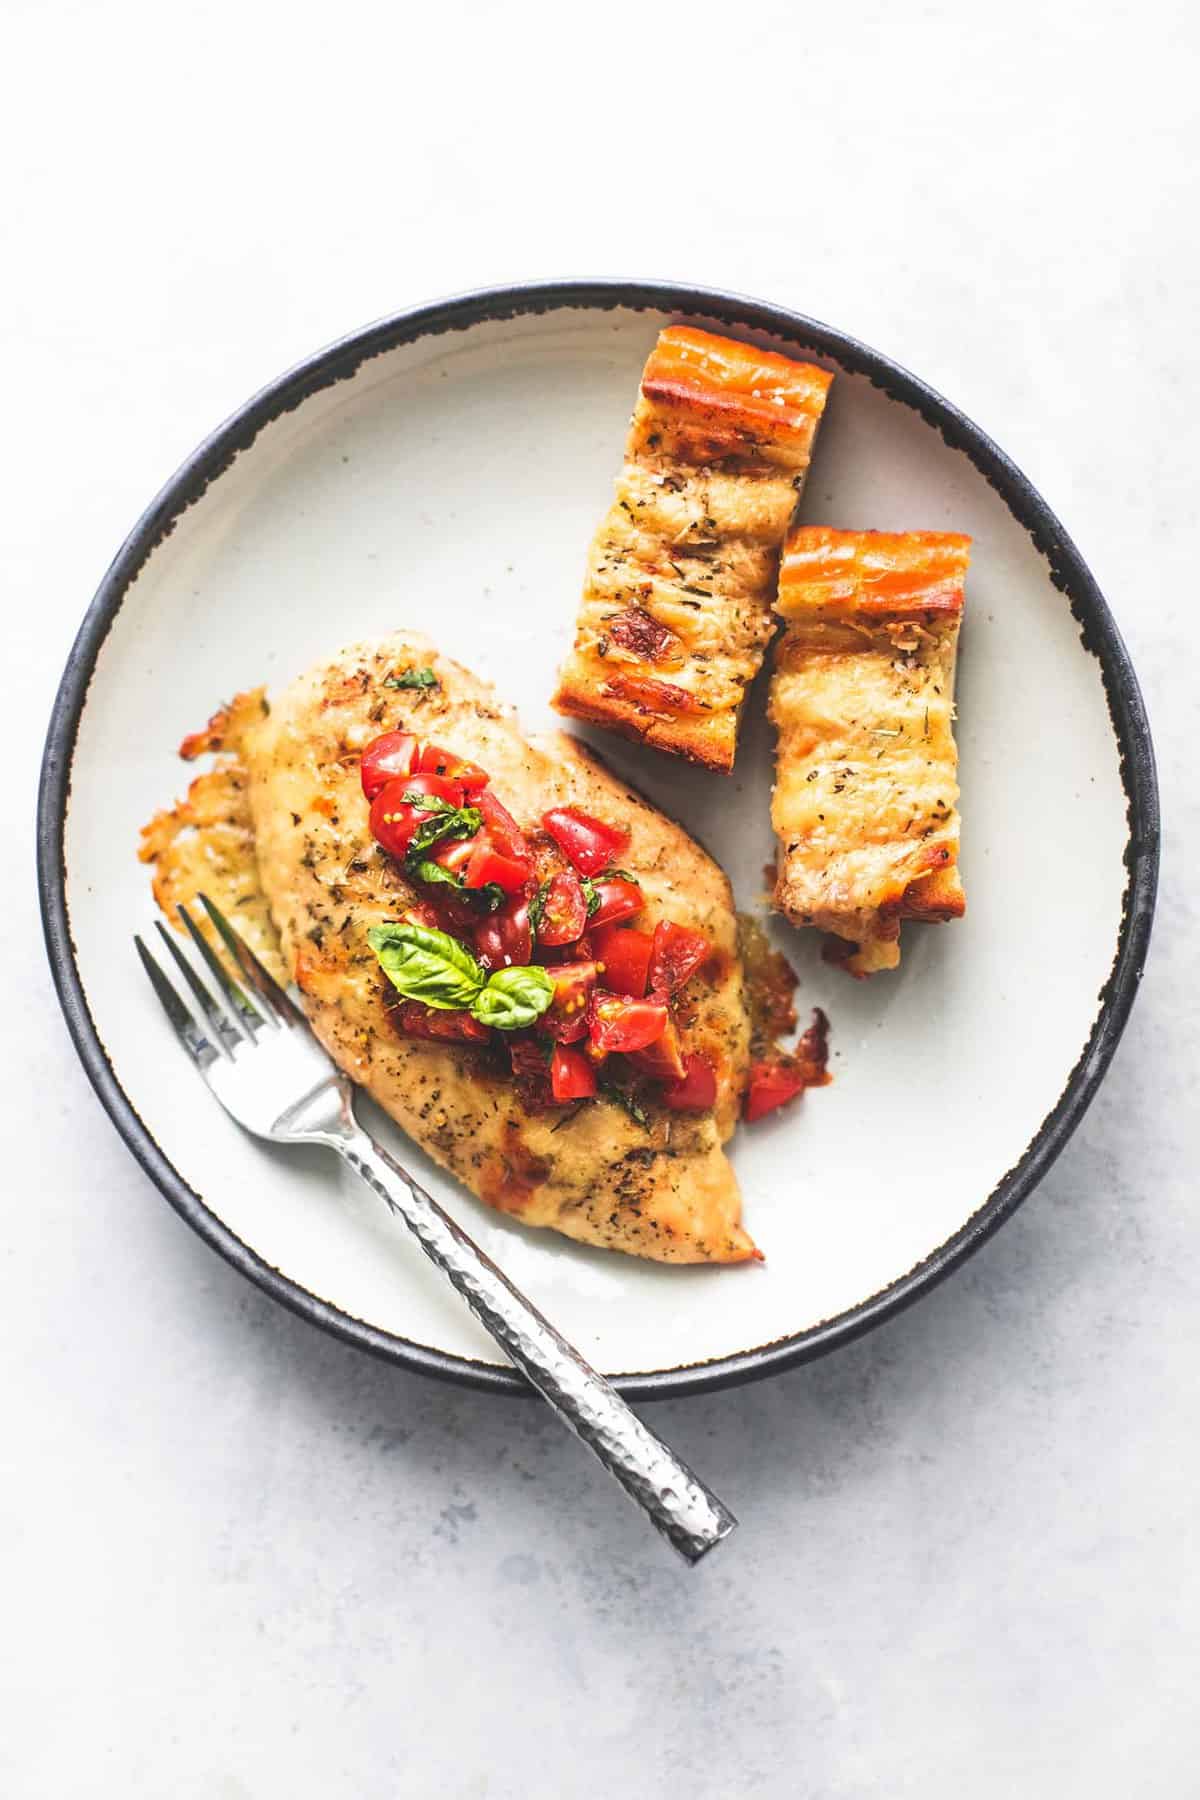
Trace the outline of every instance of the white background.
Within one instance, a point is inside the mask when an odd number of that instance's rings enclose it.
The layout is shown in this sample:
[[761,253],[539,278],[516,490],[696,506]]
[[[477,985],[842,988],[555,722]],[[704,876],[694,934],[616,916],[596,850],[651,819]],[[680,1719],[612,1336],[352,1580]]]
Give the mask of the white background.
[[[17,1799],[445,1796],[561,1800],[606,1795],[952,1800],[1196,1793],[1200,1616],[1195,938],[1195,573],[1197,427],[1197,20],[1185,4],[628,6],[93,5],[7,0],[2,82],[4,431],[0,446],[9,816],[4,933],[4,1429],[0,1439],[0,1791]],[[540,1408],[435,1386],[364,1359],[301,1325],[244,1284],[178,1222],[123,1151],[73,1059],[44,971],[32,873],[32,794],[45,717],[80,614],[125,530],[171,469],[251,389],[319,344],[381,312],[473,284],[561,274],[643,274],[733,286],[835,322],[917,370],[984,425],[1044,491],[1089,558],[1135,655],[1157,736],[1168,836],[1157,936],[1141,1000],[1100,1099],[1042,1189],[967,1268],[902,1318],[837,1357],[754,1387],[655,1407],[652,1419],[736,1506],[743,1529],[696,1573],[683,1570]]]

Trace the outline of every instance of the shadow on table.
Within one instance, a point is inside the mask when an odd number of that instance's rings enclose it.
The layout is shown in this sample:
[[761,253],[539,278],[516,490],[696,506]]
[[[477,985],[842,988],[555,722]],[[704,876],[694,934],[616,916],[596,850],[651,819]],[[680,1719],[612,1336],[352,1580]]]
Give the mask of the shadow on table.
[[[748,1531],[802,1515],[804,1505],[896,1477],[897,1461],[929,1462],[946,1442],[985,1433],[999,1398],[1019,1392],[1025,1406],[1041,1406],[1079,1365],[1078,1346],[1136,1261],[1146,1199],[1144,1148],[1127,1128],[1129,1109],[1138,1106],[1139,1060],[1126,1049],[1084,1125],[1036,1194],[962,1269],[897,1318],[838,1352],[770,1379],[706,1395],[643,1405],[649,1420],[733,1507]],[[577,1558],[581,1541],[607,1555],[670,1560],[602,1472],[543,1405],[531,1400],[469,1391],[408,1373],[337,1343],[223,1270],[221,1280],[206,1286],[224,1308],[222,1353],[260,1370],[262,1382],[308,1440],[334,1431],[362,1480],[422,1487],[436,1533],[453,1542],[460,1513],[473,1519],[479,1495],[504,1518],[506,1539],[536,1543],[541,1554]]]

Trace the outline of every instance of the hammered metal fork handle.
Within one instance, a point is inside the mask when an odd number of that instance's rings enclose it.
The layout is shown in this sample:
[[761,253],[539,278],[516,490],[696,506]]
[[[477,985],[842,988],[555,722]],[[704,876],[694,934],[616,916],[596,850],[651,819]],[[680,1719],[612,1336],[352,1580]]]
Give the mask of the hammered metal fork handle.
[[493,1339],[682,1556],[694,1564],[736,1526],[735,1517],[631,1410],[609,1383],[583,1359],[439,1205],[360,1127],[346,1135],[327,1140],[411,1231],[428,1257],[442,1270]]

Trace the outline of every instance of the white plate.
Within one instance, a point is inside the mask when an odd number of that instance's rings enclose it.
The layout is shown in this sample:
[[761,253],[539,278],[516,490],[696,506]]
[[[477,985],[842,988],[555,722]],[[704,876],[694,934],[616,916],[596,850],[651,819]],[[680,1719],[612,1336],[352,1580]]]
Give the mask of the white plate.
[[[859,984],[820,963],[814,937],[776,933],[801,974],[801,1003],[823,1005],[832,1019],[835,1084],[734,1140],[747,1220],[767,1262],[724,1270],[667,1268],[583,1248],[489,1212],[393,1134],[433,1190],[583,1352],[633,1394],[697,1388],[778,1367],[838,1343],[910,1299],[960,1259],[1030,1191],[1078,1121],[1117,1043],[1145,959],[1158,858],[1153,754],[1136,682],[1108,611],[1073,546],[1028,483],[976,428],[912,377],[833,330],[746,300],[649,284],[583,283],[477,294],[388,320],[318,355],[259,395],[190,459],[135,528],[92,604],[64,678],[50,730],[41,800],[40,844],[46,935],[65,1012],[88,1072],[125,1139],[168,1197],[209,1242],[284,1302],[351,1340],[432,1372],[506,1388],[516,1384],[484,1334],[367,1192],[323,1158],[258,1146],[222,1115],[175,1047],[133,959],[130,933],[152,916],[146,871],[133,859],[139,825],[186,781],[173,746],[239,686],[280,683],[345,640],[413,625],[498,686],[532,729],[549,724],[547,697],[572,630],[587,543],[609,497],[641,365],[657,331],[671,316],[696,319],[823,362],[837,372],[804,503],[805,518],[834,525],[967,530],[974,538],[958,689],[966,921],[906,930],[902,970]],[[596,735],[620,769],[706,843],[733,876],[743,906],[759,901],[768,856],[771,748],[758,690],[732,780]]]

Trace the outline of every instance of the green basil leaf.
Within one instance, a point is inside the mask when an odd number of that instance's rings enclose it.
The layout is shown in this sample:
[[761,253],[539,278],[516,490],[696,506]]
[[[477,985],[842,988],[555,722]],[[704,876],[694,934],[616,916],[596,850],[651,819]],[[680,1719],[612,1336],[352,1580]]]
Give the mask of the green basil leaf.
[[417,862],[410,871],[423,882],[430,884],[446,884],[458,889],[462,886],[461,878],[432,860],[424,859]]
[[425,690],[440,687],[440,681],[430,666],[411,668],[397,675],[388,675],[382,683],[386,688]]
[[586,902],[587,912],[586,918],[590,919],[600,907],[601,899],[593,881],[584,875],[579,882]]
[[438,810],[432,811],[427,803],[432,797],[413,795],[411,802],[406,794],[405,803],[419,803],[430,814],[418,826],[410,842],[405,858],[406,864],[411,871],[429,848],[448,837],[462,838],[474,835],[481,828],[482,816],[475,807],[457,808],[443,801],[434,802]]
[[641,883],[639,877],[623,869],[613,867],[604,870],[601,878],[607,880],[623,880],[640,887]]
[[484,1025],[507,1031],[522,1029],[532,1025],[552,1004],[556,985],[547,970],[536,964],[496,970],[470,1004],[472,1015]]
[[489,883],[478,889],[465,890],[467,897],[478,901],[486,913],[493,913],[503,905],[508,897],[504,889],[494,882]]
[[410,924],[391,924],[370,928],[366,937],[389,980],[405,998],[417,1000],[437,1010],[461,1010],[471,1008],[484,986],[484,973],[480,965],[466,948],[446,932]]
[[415,808],[433,813],[452,813],[457,810],[452,803],[438,796],[425,794],[411,790],[402,795],[403,802]]

